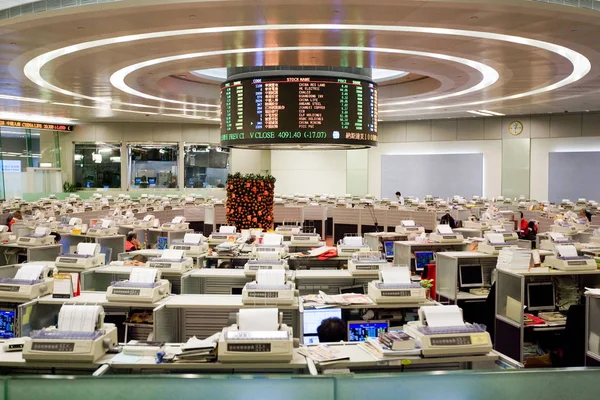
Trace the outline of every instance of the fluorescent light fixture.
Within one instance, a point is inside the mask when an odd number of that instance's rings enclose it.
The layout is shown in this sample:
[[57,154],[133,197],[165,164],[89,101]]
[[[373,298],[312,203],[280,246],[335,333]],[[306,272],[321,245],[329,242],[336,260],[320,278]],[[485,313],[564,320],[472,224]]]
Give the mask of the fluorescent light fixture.
[[84,156],[80,154],[75,154],[74,156],[74,160],[76,161],[80,161],[82,160]]
[[31,98],[18,96],[6,95],[0,94],[0,99],[9,100],[19,101],[24,102],[42,103],[46,103],[49,101],[40,99],[35,98]]
[[52,167],[52,163],[45,162],[41,162],[40,164],[39,162],[39,166],[42,168],[50,168]]
[[121,162],[121,157],[119,156],[113,156],[115,157],[110,157],[110,161],[113,162]]
[[[409,109],[387,110],[378,110],[383,113],[390,112],[415,111],[454,107],[465,107],[501,101],[511,100],[543,93],[558,89],[577,81],[589,73],[591,66],[589,59],[580,53],[560,45],[533,39],[510,35],[488,32],[429,27],[382,25],[344,24],[275,24],[273,25],[262,25],[210,27],[146,33],[102,39],[81,43],[54,50],[36,57],[28,62],[24,68],[24,74],[37,85],[59,93],[78,98],[84,98],[101,102],[110,102],[110,100],[88,96],[66,90],[51,84],[42,77],[41,70],[46,64],[62,56],[93,48],[115,44],[129,43],[144,40],[190,35],[198,35],[231,32],[248,32],[253,31],[266,32],[278,30],[286,31],[290,30],[357,31],[361,32],[368,31],[381,32],[420,33],[443,36],[458,36],[471,38],[501,41],[545,50],[566,58],[573,66],[571,74],[565,78],[553,84],[513,95],[460,104],[456,103],[438,106]],[[421,99],[410,102],[425,101],[431,101],[431,99]],[[205,106],[219,108],[215,104]],[[343,50],[352,50],[350,47]]]
[[493,114],[489,114],[484,112],[472,110],[468,110],[470,111],[466,111],[469,113],[482,116],[493,116]]
[[504,116],[505,114],[493,111],[485,110],[478,110],[479,112],[484,113],[495,116]]
[[111,148],[102,148],[98,150],[100,154],[101,153],[109,153],[113,151],[113,149]]

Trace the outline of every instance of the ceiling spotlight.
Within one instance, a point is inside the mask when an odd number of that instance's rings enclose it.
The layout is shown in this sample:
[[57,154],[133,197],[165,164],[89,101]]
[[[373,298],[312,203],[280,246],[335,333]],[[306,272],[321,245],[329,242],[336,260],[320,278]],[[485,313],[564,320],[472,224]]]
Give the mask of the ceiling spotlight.
[[471,16],[470,19],[474,20],[478,19],[478,16]]
[[77,30],[84,30],[84,27],[80,26],[79,27],[78,25]]
[[193,15],[189,15],[190,20],[191,19],[195,19],[196,17],[196,16],[192,14]]

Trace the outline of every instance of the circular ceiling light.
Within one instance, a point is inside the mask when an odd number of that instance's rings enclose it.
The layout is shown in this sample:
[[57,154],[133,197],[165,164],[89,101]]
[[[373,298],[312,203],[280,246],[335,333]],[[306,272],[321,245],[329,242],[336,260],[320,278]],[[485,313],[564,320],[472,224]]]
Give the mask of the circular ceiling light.
[[[570,75],[560,81],[548,86],[510,96],[488,99],[474,103],[455,104],[423,109],[428,109],[469,106],[530,96],[558,89],[579,80],[589,73],[591,66],[589,59],[580,53],[560,45],[529,38],[488,32],[442,28],[386,25],[332,24],[280,24],[278,25],[256,25],[200,28],[146,33],[96,40],[73,45],[54,50],[36,57],[28,62],[24,68],[24,74],[37,85],[56,92],[79,98],[85,98],[95,101],[112,103],[111,99],[91,97],[69,91],[51,84],[41,76],[41,70],[45,64],[62,56],[84,50],[113,44],[126,43],[143,40],[189,35],[196,35],[214,33],[284,30],[309,30],[395,32],[400,33],[408,32],[450,36],[458,36],[501,41],[543,49],[565,58],[572,64],[573,69]],[[403,110],[379,110],[383,112],[407,111]],[[211,104],[204,106],[217,108],[218,105]],[[415,111],[420,109],[410,109]]]
[[293,46],[287,47],[247,48],[243,49],[219,50],[170,56],[145,61],[128,66],[117,71],[111,75],[110,82],[116,88],[131,95],[157,101],[192,106],[197,105],[195,103],[159,97],[142,92],[132,88],[125,83],[127,76],[135,71],[145,68],[175,61],[223,55],[270,52],[277,51],[349,51],[383,53],[410,55],[454,62],[470,67],[481,73],[482,79],[478,84],[461,91],[424,99],[411,100],[413,103],[437,100],[459,96],[480,90],[492,85],[499,79],[499,73],[491,67],[479,62],[464,58],[441,54],[419,51],[371,47],[345,46]]
[[[408,75],[408,72],[387,69],[375,68],[371,68],[372,76],[372,80],[378,83],[384,82],[401,78]],[[228,78],[227,73],[227,68],[211,68],[209,69],[205,69],[190,71],[191,74],[201,78],[212,80],[220,83],[224,81]]]

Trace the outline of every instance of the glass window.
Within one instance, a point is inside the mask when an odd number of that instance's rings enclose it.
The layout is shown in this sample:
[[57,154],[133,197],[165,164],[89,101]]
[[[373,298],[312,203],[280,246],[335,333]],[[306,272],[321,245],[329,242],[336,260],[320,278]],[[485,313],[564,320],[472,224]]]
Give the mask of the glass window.
[[74,146],[74,182],[77,188],[121,188],[121,143],[76,143]]
[[185,150],[184,166],[185,174],[185,188],[201,188],[224,187],[229,170],[229,149],[223,149],[219,147],[212,147],[208,145],[194,144],[189,144],[185,143]]
[[1,134],[2,162],[2,169],[5,186],[5,198],[12,198],[16,196],[22,196],[24,192],[28,192],[27,177],[26,172],[28,167],[39,167],[40,159],[40,138],[41,134],[47,135],[52,139],[53,132],[5,127],[1,127]]
[[134,188],[178,188],[178,182],[177,178],[178,172],[178,144],[129,144],[128,149],[129,157],[130,161],[129,166],[129,187]]

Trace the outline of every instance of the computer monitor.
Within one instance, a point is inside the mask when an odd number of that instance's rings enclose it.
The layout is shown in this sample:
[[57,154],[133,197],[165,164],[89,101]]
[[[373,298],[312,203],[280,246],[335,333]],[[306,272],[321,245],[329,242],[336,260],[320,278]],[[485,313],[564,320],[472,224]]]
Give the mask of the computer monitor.
[[384,247],[386,258],[393,258],[394,254],[394,242],[392,241],[385,241],[384,243]]
[[529,311],[554,311],[556,300],[555,287],[553,282],[536,282],[527,284],[527,306]]
[[156,183],[156,179],[155,177],[152,177],[148,178],[148,184],[153,185],[157,184]]
[[460,286],[465,288],[470,287],[481,287],[484,285],[483,278],[483,270],[481,265],[460,265],[459,268],[459,272]]
[[243,287],[232,287],[231,290],[231,295],[242,295],[242,293]]
[[140,185],[142,180],[141,177],[139,178],[134,178],[134,181],[135,185]]
[[429,264],[432,264],[434,260],[434,252],[430,251],[426,251],[422,252],[416,252],[414,253],[415,259],[415,271],[420,272],[424,271],[425,266]]
[[380,334],[388,331],[389,325],[389,321],[348,321],[348,341],[353,342],[359,342],[364,341],[368,338],[377,338]]
[[13,338],[16,337],[16,309],[0,309],[0,338],[3,339]]
[[354,293],[359,294],[365,294],[365,289],[364,285],[353,285],[355,286],[341,287],[339,289],[340,294]]
[[305,309],[303,313],[303,344],[318,344],[319,342],[317,333],[317,329],[321,324],[322,321],[329,318],[342,318],[342,312],[340,308],[329,308],[327,309]]

